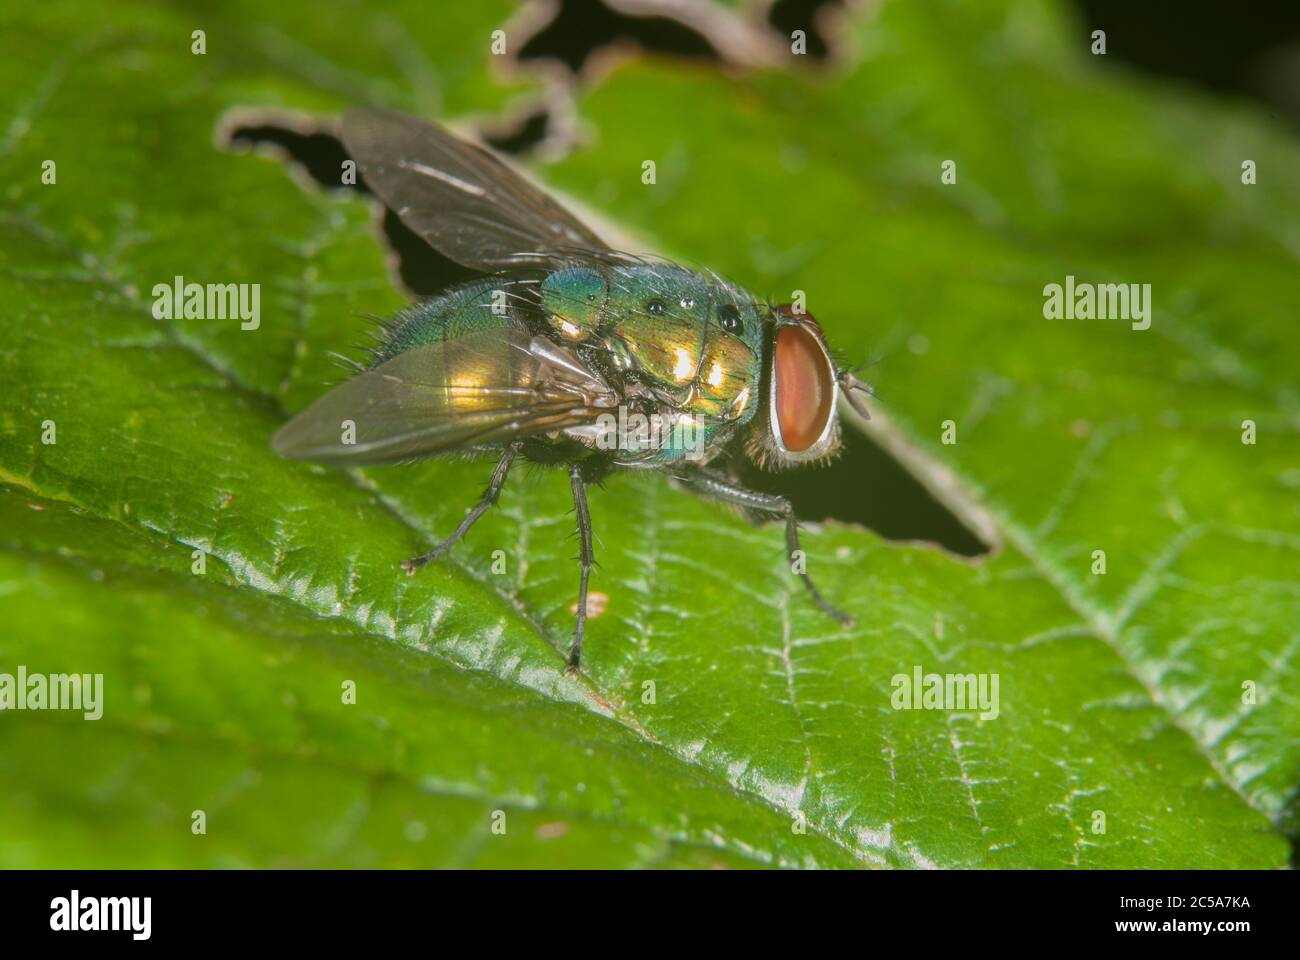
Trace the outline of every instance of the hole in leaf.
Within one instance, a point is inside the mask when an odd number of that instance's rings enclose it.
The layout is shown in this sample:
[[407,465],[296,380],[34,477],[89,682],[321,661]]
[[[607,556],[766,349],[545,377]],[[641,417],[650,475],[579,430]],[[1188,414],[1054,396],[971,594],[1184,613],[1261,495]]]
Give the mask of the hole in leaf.
[[806,56],[818,61],[825,61],[830,56],[830,44],[822,32],[822,15],[830,8],[840,9],[844,5],[838,0],[775,0],[769,9],[767,18],[769,25],[787,41],[795,30],[804,30],[806,38]]
[[893,541],[931,541],[958,555],[972,557],[987,554],[990,548],[889,454],[862,433],[846,425],[842,452],[830,465],[773,473],[749,469],[744,482],[757,489],[789,497],[800,520],[814,522],[828,519],[860,524]]
[[544,109],[540,109],[523,117],[514,123],[490,127],[481,131],[483,137],[486,143],[500,152],[518,156],[526,155],[546,138],[550,124],[550,114]]
[[1168,5],[1115,0],[1076,0],[1076,6],[1085,29],[1083,36],[1089,37],[1094,29],[1106,31],[1106,56],[1096,58],[1101,67],[1111,60],[1124,61],[1148,73],[1187,79],[1212,90],[1253,97],[1286,116],[1293,124],[1300,123],[1300,89],[1296,82],[1296,49],[1300,42],[1300,4],[1270,4],[1266,16],[1227,16],[1221,3],[1200,1],[1178,3],[1175,16]]
[[591,56],[601,47],[622,43],[632,44],[646,50],[695,59],[702,59],[716,62],[720,59],[713,45],[702,35],[674,18],[664,15],[632,16],[614,10],[598,0],[561,0],[556,16],[525,42],[519,52],[519,59],[524,61],[546,59],[559,60],[575,73],[580,71]]

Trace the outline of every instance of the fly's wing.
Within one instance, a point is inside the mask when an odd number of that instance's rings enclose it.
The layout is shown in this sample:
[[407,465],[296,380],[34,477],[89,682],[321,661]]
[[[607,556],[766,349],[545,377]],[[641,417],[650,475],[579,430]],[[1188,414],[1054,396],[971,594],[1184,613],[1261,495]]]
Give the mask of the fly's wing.
[[274,449],[285,457],[334,464],[390,464],[452,450],[595,422],[600,413],[617,403],[617,397],[600,377],[569,352],[519,326],[481,331],[408,350],[340,384],[282,427],[271,441]]
[[343,141],[371,190],[414,232],[446,256],[471,269],[490,272],[532,261],[543,261],[564,250],[606,253],[610,249],[572,214],[487,150],[461,140],[442,128],[398,113],[369,106],[349,109],[343,117]]

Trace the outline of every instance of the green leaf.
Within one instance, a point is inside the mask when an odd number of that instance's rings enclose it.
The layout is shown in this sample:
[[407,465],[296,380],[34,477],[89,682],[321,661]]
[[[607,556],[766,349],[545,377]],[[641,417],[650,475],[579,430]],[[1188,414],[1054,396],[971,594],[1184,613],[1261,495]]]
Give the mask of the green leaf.
[[[590,622],[583,676],[563,673],[577,582],[565,477],[521,474],[451,558],[406,579],[396,563],[438,541],[476,498],[488,465],[450,462],[352,472],[286,463],[267,448],[270,433],[338,376],[327,351],[349,349],[376,314],[399,306],[363,203],[301,186],[273,158],[214,150],[214,129],[236,107],[280,107],[327,115],[366,99],[451,117],[505,110],[538,89],[490,67],[489,35],[515,8],[469,3],[435,14],[412,2],[374,19],[362,3],[329,17],[298,15],[293,5],[115,6],[92,27],[75,6],[6,12],[0,72],[0,176],[9,187],[0,221],[0,483],[0,671],[104,674],[103,719],[53,712],[0,713],[0,865],[1284,866],[1289,858],[1300,757],[1294,678],[1300,641],[1297,351],[1286,324],[1296,316],[1297,148],[1251,113],[1141,82],[1087,56],[1086,32],[1051,5],[890,4],[855,23],[857,60],[837,74],[779,68],[743,75],[632,60],[577,96],[590,141],[541,175],[658,248],[726,272],[763,293],[800,290],[846,356],[882,352],[872,433],[998,548],[975,562],[833,522],[804,532],[810,573],[857,621],[845,631],[813,609],[786,565],[779,528],[753,527],[650,476],[619,475],[591,496],[607,612]],[[1065,279],[1153,284],[1153,325],[1043,319],[1043,286]],[[197,282],[260,282],[262,322],[153,319],[151,288],[178,275]],[[891,708],[894,676],[924,671],[1000,677],[999,715]],[[1241,160],[1257,161],[1260,184],[1240,185]],[[957,161],[958,184],[939,184],[942,160]],[[643,160],[657,160],[658,184],[640,183]],[[192,30],[206,30],[207,54],[190,54]],[[1241,444],[1242,419],[1257,422],[1258,443]],[[44,159],[57,161],[57,185],[40,183]],[[957,444],[940,443],[941,421],[956,421]],[[1106,551],[1106,575],[1091,574],[1093,550]]]

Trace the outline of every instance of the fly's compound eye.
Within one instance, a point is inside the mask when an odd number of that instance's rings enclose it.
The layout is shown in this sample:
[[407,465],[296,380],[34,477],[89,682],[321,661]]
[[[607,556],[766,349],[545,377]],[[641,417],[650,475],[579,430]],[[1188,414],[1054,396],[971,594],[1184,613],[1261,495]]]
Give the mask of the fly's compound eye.
[[723,330],[738,335],[743,334],[743,325],[739,310],[734,304],[724,304],[719,309],[719,321]]
[[793,453],[805,452],[822,437],[833,414],[834,372],[829,358],[813,333],[801,326],[789,325],[780,328],[775,343],[773,366],[774,378],[774,411],[780,440],[785,449]]
[[660,316],[664,314],[665,310],[665,306],[663,302],[659,300],[652,300],[647,303],[646,308],[649,313],[656,316]]

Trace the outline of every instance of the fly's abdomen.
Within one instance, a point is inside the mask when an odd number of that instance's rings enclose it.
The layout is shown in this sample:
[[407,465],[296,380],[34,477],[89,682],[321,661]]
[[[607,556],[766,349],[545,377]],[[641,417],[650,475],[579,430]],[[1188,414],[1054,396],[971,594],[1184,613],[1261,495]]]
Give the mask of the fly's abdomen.
[[413,348],[434,344],[469,334],[509,326],[517,308],[512,284],[500,278],[488,278],[452,288],[444,294],[408,306],[386,323],[386,336],[375,357],[377,363]]

